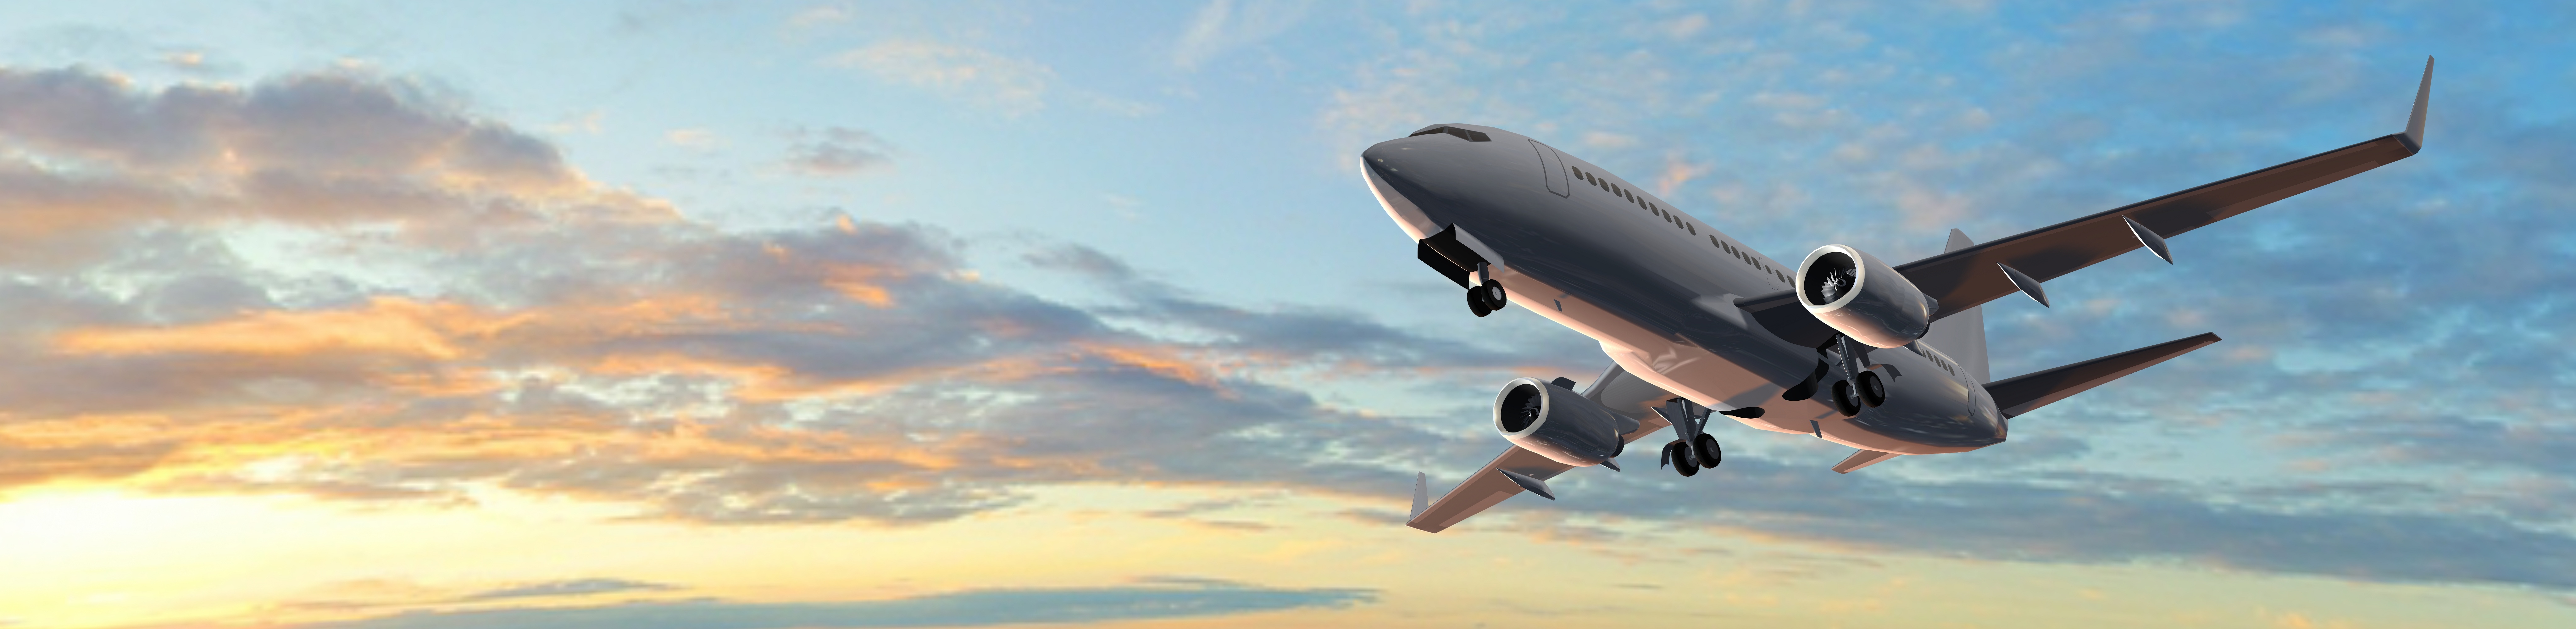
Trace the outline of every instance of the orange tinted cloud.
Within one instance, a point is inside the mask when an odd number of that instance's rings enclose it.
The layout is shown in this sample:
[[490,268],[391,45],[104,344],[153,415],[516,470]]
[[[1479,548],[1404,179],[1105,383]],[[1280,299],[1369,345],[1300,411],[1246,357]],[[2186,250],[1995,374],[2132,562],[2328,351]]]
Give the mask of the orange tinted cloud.
[[376,353],[444,360],[464,357],[456,341],[459,336],[489,336],[500,329],[525,321],[524,317],[491,318],[455,303],[424,303],[402,298],[378,297],[361,310],[302,312],[279,311],[252,313],[237,319],[193,325],[153,328],[93,328],[68,331],[57,338],[57,351],[76,354],[123,355],[167,353],[219,353],[284,356],[324,353]]

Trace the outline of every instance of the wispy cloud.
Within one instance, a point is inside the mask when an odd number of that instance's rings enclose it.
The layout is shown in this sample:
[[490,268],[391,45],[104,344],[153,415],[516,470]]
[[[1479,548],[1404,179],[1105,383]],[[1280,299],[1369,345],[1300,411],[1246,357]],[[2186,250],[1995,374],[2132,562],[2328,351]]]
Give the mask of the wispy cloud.
[[1304,20],[1311,4],[1305,0],[1210,0],[1194,16],[1172,49],[1172,62],[1184,70],[1194,70],[1203,64],[1232,50],[1252,45],[1284,33]]
[[1013,116],[1034,113],[1047,107],[1047,95],[1057,84],[1056,71],[1044,64],[972,47],[921,40],[896,39],[846,51],[829,58],[830,64],[863,71],[884,80],[914,86]]
[[569,597],[624,592],[665,591],[678,588],[666,584],[610,578],[589,578],[524,584],[477,592],[465,596],[460,600],[473,601],[528,598]]
[[796,133],[796,142],[789,147],[785,162],[790,170],[811,176],[836,177],[857,175],[892,168],[892,148],[885,140],[867,131],[841,127],[828,127],[817,130],[801,130]]

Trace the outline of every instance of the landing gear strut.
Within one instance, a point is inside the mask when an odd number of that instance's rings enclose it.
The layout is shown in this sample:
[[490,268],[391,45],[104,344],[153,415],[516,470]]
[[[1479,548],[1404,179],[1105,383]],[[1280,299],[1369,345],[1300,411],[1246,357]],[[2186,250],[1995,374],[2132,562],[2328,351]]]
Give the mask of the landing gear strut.
[[[1675,467],[1676,471],[1686,477],[1695,475],[1700,469],[1717,467],[1723,461],[1723,453],[1716,439],[1705,432],[1711,410],[1681,398],[1669,400],[1664,406],[1654,408],[1655,412],[1671,423],[1677,438],[1663,446],[1662,461]],[[1759,417],[1759,409],[1738,409],[1749,413],[1729,412],[1730,415],[1748,415]]]

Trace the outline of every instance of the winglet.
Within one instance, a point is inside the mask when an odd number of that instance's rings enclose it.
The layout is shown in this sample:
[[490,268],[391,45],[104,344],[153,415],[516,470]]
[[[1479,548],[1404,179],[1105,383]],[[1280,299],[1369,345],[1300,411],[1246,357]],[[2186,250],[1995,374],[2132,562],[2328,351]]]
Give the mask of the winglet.
[[1417,481],[1412,498],[1412,509],[1407,521],[1418,519],[1429,506],[1429,500],[1427,490],[1427,473],[1417,472]]
[[2428,56],[2427,63],[2404,136],[2408,140],[2410,149],[2419,151],[2423,143],[2423,134],[2429,99],[2429,89],[2434,63],[2433,57]]

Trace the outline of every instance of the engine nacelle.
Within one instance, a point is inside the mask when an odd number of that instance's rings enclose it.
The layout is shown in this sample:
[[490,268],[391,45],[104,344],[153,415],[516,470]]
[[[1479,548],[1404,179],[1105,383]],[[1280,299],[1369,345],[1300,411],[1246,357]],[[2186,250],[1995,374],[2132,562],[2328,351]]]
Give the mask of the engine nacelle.
[[1881,348],[1900,348],[1926,334],[1938,304],[1895,270],[1873,256],[1845,245],[1828,245],[1811,252],[1799,266],[1796,289],[1802,306],[1816,318],[1860,343]]
[[1579,394],[1534,378],[1520,378],[1507,383],[1497,398],[1494,409],[1495,426],[1506,439],[1519,446],[1558,462],[1580,467],[1597,465],[1619,453],[1624,443],[1622,437],[1639,425],[1638,420],[1623,416]]

